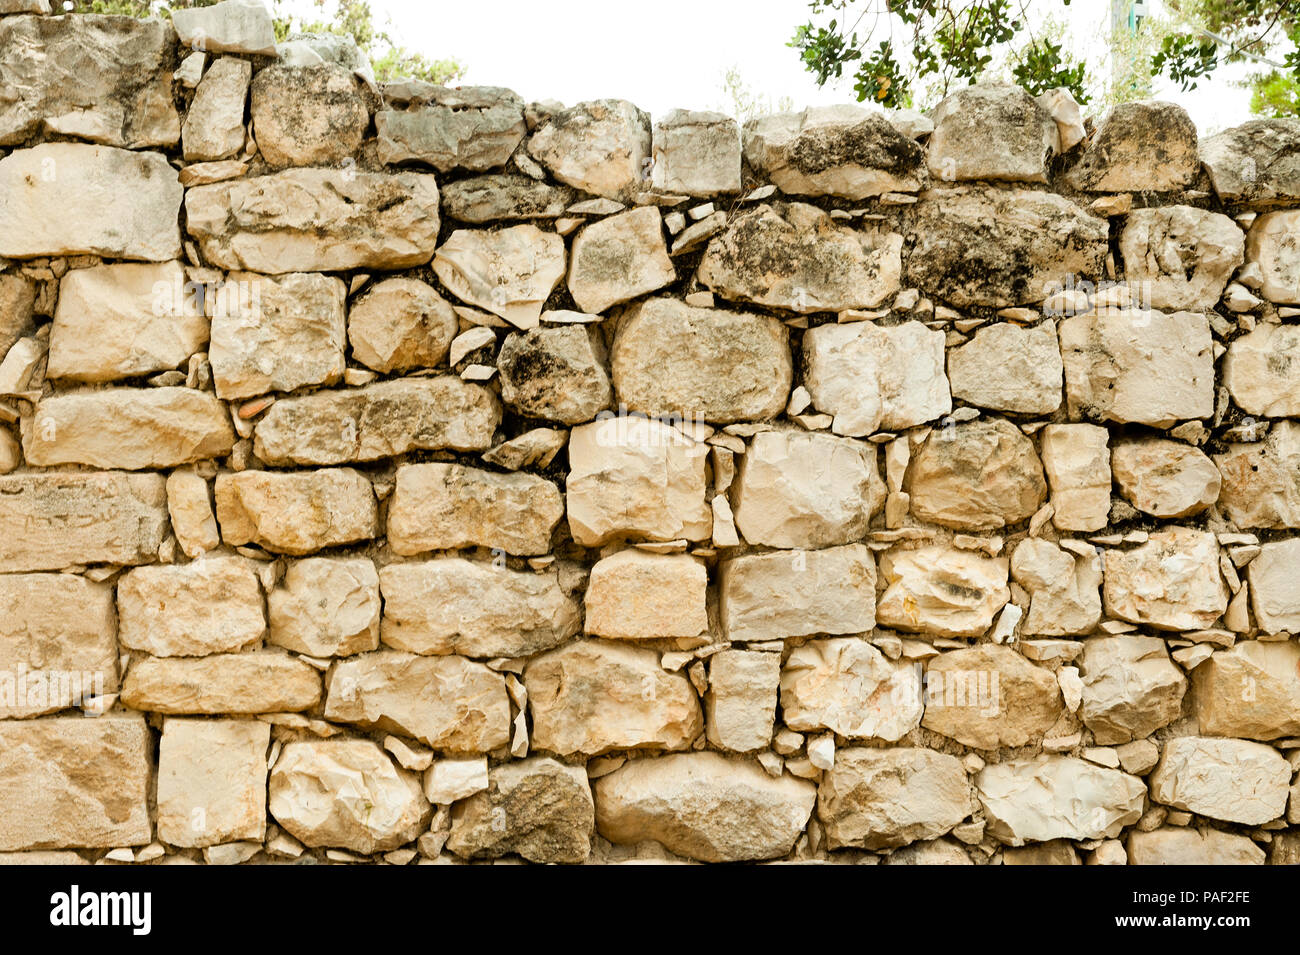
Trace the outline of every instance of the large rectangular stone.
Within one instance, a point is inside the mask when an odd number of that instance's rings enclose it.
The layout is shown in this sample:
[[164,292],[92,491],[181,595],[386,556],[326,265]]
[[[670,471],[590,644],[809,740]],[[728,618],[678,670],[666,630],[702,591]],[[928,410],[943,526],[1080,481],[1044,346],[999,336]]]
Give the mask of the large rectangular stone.
[[353,469],[341,468],[301,472],[248,471],[218,474],[215,484],[216,512],[224,542],[234,546],[252,543],[278,553],[304,555],[321,549],[371,539],[378,534],[378,509],[373,487],[366,477]]
[[0,476],[0,573],[36,570],[55,570],[77,564],[140,564],[155,561],[168,526],[165,476],[158,474],[134,474],[118,471],[98,472],[65,472],[42,474],[13,474]]
[[75,847],[98,848],[145,845],[153,838],[148,807],[151,741],[143,716],[122,714],[95,718],[65,717],[0,723],[0,838],[0,851]]
[[257,652],[218,654],[195,658],[142,657],[133,663],[123,682],[121,700],[124,705],[137,710],[169,714],[240,715],[280,712],[294,712],[311,708],[319,702],[321,694],[321,678],[311,666],[285,653],[263,651]]
[[719,596],[722,624],[731,641],[760,641],[818,634],[854,634],[870,632],[875,625],[875,566],[870,551],[862,544],[849,544],[820,550],[802,551],[777,551],[743,556],[721,563]]
[[255,720],[211,720],[168,717],[164,724],[159,753],[158,792],[158,837],[172,846],[203,847],[239,840],[261,841],[266,835],[267,771],[271,724]]

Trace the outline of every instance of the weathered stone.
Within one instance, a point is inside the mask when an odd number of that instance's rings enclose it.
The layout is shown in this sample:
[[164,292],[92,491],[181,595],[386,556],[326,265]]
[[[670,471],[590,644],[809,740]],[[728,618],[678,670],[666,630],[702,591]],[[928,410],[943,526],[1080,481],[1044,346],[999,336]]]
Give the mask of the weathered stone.
[[1200,732],[1208,736],[1229,736],[1268,740],[1300,734],[1300,646],[1294,642],[1264,642],[1251,640],[1239,643],[1231,649],[1218,651],[1193,671],[1194,701]]
[[591,314],[601,313],[613,306],[668,285],[677,278],[664,241],[661,215],[655,207],[644,206],[602,219],[582,229],[574,239],[567,280],[570,293],[581,310]]
[[1163,827],[1152,831],[1130,830],[1127,839],[1128,865],[1218,866],[1223,865],[1264,865],[1265,853],[1249,837],[1213,829],[1197,829],[1182,827]]
[[413,105],[404,110],[382,110],[375,117],[380,161],[389,164],[415,161],[431,165],[441,173],[459,169],[482,172],[504,166],[527,133],[522,100],[511,94],[499,98],[487,106],[454,109],[446,105],[430,104]]
[[[0,256],[22,258],[86,254],[130,260],[167,261],[177,258],[181,251],[178,215],[183,193],[177,174],[162,154],[64,142],[42,144],[26,149],[16,149],[0,161],[0,239]],[[69,205],[68,196],[77,196],[77,203]]]
[[1300,199],[1300,124],[1295,117],[1255,119],[1202,140],[1200,144],[1200,158],[1221,201],[1253,208],[1292,204]]
[[887,855],[881,864],[886,865],[923,865],[927,866],[944,865],[973,865],[970,856],[962,847],[950,839],[945,838],[926,842],[918,842],[901,848]]
[[384,611],[380,634],[386,647],[422,654],[452,654],[480,658],[527,656],[556,647],[577,633],[581,625],[581,605],[561,587],[556,572],[526,573],[456,558],[443,558],[422,562],[388,564],[378,575],[384,599]]
[[550,219],[562,216],[574,200],[575,192],[571,188],[536,181],[528,177],[510,174],[490,174],[446,183],[442,189],[442,211],[449,218],[473,224],[491,223],[499,220]]
[[843,737],[897,741],[921,723],[923,706],[920,666],[909,661],[890,663],[878,649],[866,641],[852,636],[810,641],[790,652],[781,675],[780,692],[784,720],[788,728],[799,731],[828,729]]
[[79,13],[74,16],[8,18],[0,22],[0,145],[15,146],[38,136],[69,136],[111,146],[134,148],[175,145],[180,135],[180,123],[172,95],[171,72],[175,65],[174,38],[164,21],[125,19]]
[[748,554],[719,563],[719,609],[722,626],[730,641],[761,641],[818,634],[861,634],[870,632],[875,624],[875,564],[867,547],[855,543],[821,550]]
[[1065,550],[1054,543],[1038,538],[1026,538],[1017,545],[1011,559],[1010,570],[1015,581],[1031,595],[1031,602],[1022,627],[1023,635],[1059,636],[1088,634],[1092,632],[1101,620],[1102,608],[1099,589],[1102,579],[1102,566],[1099,557],[1092,555],[1084,556]]
[[565,512],[560,492],[552,482],[534,475],[521,473],[501,474],[448,463],[403,464],[397,471],[395,491],[389,505],[387,525],[389,544],[395,554],[409,556],[433,550],[452,550],[467,547],[486,547],[521,556],[545,554],[550,550],[551,535]]
[[[431,803],[438,805],[449,805],[480,792],[487,790],[490,784],[487,756],[433,759],[430,753],[430,763],[424,777],[424,793]],[[391,748],[395,737],[389,737],[385,742],[386,748]]]
[[661,638],[692,638],[700,635],[709,628],[706,607],[707,569],[699,559],[684,554],[653,554],[634,548],[629,548],[602,559],[592,566],[585,597],[585,629],[588,634],[618,639]]
[[771,778],[755,761],[726,758],[716,753],[702,752],[634,760],[595,782],[596,824],[599,834],[615,844],[633,844],[651,839],[678,855],[707,862],[723,862],[778,858],[789,853],[812,813],[817,793],[814,784],[788,775]]
[[259,0],[223,0],[209,7],[181,8],[172,11],[172,24],[182,44],[191,48],[216,53],[225,52],[272,56],[276,55],[274,26],[267,5]]
[[1186,188],[1195,180],[1200,168],[1196,126],[1182,107],[1172,103],[1147,100],[1116,104],[1108,110],[1078,159],[1066,175],[1066,180],[1073,188],[1095,192],[1139,191],[1146,192],[1166,192]]
[[703,729],[703,717],[696,692],[685,675],[663,671],[655,651],[603,640],[588,640],[571,643],[531,659],[523,673],[532,719],[532,746],[564,756],[579,753],[590,756],[628,748],[663,750],[687,749]]
[[944,373],[944,333],[914,321],[884,328],[869,321],[845,324],[825,324],[806,331],[802,341],[804,383],[817,410],[833,415],[832,432],[858,438],[882,429],[894,430],[912,427],[947,414],[952,407],[948,381]]
[[[1078,855],[1071,843],[1065,840],[1054,840],[1049,842],[1023,847],[1007,847],[1002,852],[1002,865],[1027,865],[1031,866],[1052,865],[1080,865]],[[1117,841],[1106,845],[1115,845],[1122,861],[1123,851]]]
[[29,717],[57,711],[115,691],[118,686],[116,626],[111,585],[96,583],[73,574],[0,574],[0,719]]
[[232,57],[221,57],[214,62],[200,82],[182,128],[183,156],[188,161],[204,162],[231,158],[242,149],[245,141],[244,112],[252,74],[252,63]]
[[865,537],[872,515],[883,505],[884,487],[878,472],[876,446],[849,438],[798,431],[765,431],[755,435],[740,463],[733,490],[736,526],[749,543],[788,548],[816,548],[848,543]]
[[1075,839],[1112,838],[1141,817],[1146,789],[1141,780],[1117,770],[1104,768],[1074,757],[1044,756],[1010,760],[985,767],[975,777],[976,793],[986,813],[988,833],[1005,844],[1014,846],[1060,838]]
[[1059,289],[1064,276],[1102,276],[1110,232],[1106,221],[1085,214],[1078,206],[1061,196],[1041,191],[970,186],[926,192],[906,214],[906,230],[918,236],[904,264],[907,284],[925,289],[957,308],[973,305],[1001,307],[1036,304]]
[[565,251],[563,239],[557,234],[544,232],[531,223],[494,230],[456,230],[438,249],[433,261],[433,271],[446,287],[461,300],[500,316],[521,329],[537,326],[544,303],[565,273]]
[[289,712],[310,709],[319,703],[321,696],[320,678],[311,666],[286,654],[270,652],[219,654],[195,658],[144,657],[133,663],[122,685],[121,702],[131,709],[169,714],[236,715]]
[[803,313],[877,307],[900,290],[902,236],[892,232],[874,232],[840,225],[821,209],[800,202],[773,205],[764,204],[730,219],[723,231],[710,240],[697,273],[699,282],[727,301],[746,302]]
[[828,849],[858,847],[870,849],[892,848],[943,836],[971,813],[971,785],[959,758],[922,748],[901,747],[888,749],[840,749],[834,766],[825,776],[818,790],[817,816],[826,828]]
[[276,64],[260,70],[252,82],[250,112],[258,147],[263,157],[272,168],[331,164],[355,155],[361,146],[370,118],[356,79],[351,71],[334,64],[294,67]]
[[748,752],[766,748],[771,741],[776,709],[781,671],[780,653],[734,650],[722,650],[709,658],[709,691],[705,698],[705,709],[708,740],[715,746],[737,752]]
[[925,710],[921,726],[971,747],[986,750],[1038,743],[1064,713],[1058,681],[1049,670],[1036,666],[1011,647],[983,644],[970,648],[945,652],[929,660],[925,676]]
[[166,480],[159,474],[135,474],[116,472],[17,474],[0,476],[0,573],[34,570],[58,570],[77,563],[140,564],[155,561],[167,529]]
[[383,280],[368,288],[349,308],[347,323],[347,332],[353,358],[375,371],[386,373],[438,366],[446,357],[449,346],[458,331],[457,319],[453,308],[431,285],[413,278],[393,278]]
[[267,792],[267,756],[271,725],[257,720],[205,720],[170,717],[164,721],[159,752],[157,803],[158,838],[171,846],[197,848],[243,840],[262,841],[266,834]]
[[1271,302],[1283,304],[1300,304],[1300,247],[1293,238],[1300,225],[1300,209],[1262,214],[1255,219],[1246,237],[1246,264],[1258,267],[1264,276],[1258,292]]
[[464,382],[454,375],[429,378],[409,378],[380,382],[353,390],[327,391],[277,401],[257,424],[254,434],[254,449],[259,458],[271,465],[324,465],[377,460],[417,450],[451,449],[461,451],[479,451],[491,447],[501,414],[495,395],[480,385]]
[[1093,733],[1097,745],[1112,745],[1146,737],[1179,718],[1187,683],[1180,670],[1170,659],[1163,639],[1132,634],[1098,636],[1085,641],[1080,663],[1083,682],[1081,718]]
[[611,405],[613,397],[610,380],[604,365],[604,349],[597,338],[583,326],[560,326],[533,329],[507,335],[496,361],[500,373],[502,401],[520,415],[571,424],[589,421]]
[[1034,448],[1033,441],[1003,418],[985,418],[934,429],[908,466],[906,488],[911,497],[911,512],[921,520],[959,529],[994,529],[1017,524],[1032,516],[1046,499],[1047,487],[1043,477],[1043,465]]
[[705,470],[708,448],[669,424],[636,416],[612,417],[576,427],[570,432],[568,452],[570,469],[565,488],[569,528],[575,541],[585,547],[595,547],[620,538],[635,540],[703,540],[711,537],[712,515],[705,501]]
[[177,261],[161,264],[113,264],[69,271],[60,282],[58,301],[51,330],[47,374],[49,378],[94,382],[106,382],[181,367],[209,341],[209,322],[200,305],[188,299],[184,269]]
[[1112,450],[1111,460],[1115,482],[1121,494],[1139,510],[1159,518],[1181,518],[1199,513],[1214,503],[1218,498],[1221,482],[1219,471],[1208,457],[1197,448],[1177,441],[1139,438],[1118,440]]
[[1215,462],[1223,480],[1218,501],[1228,516],[1239,528],[1300,528],[1300,484],[1294,477],[1300,470],[1300,422],[1286,420],[1275,422],[1263,442],[1229,445],[1226,452],[1215,456]]
[[1281,817],[1285,811],[1292,772],[1289,762],[1273,748],[1264,744],[1235,739],[1219,739],[1192,736],[1170,739],[1165,744],[1160,761],[1149,779],[1151,800],[1211,818],[1248,825],[1258,825]]
[[1158,309],[1208,309],[1217,304],[1230,278],[1243,261],[1244,236],[1239,226],[1228,216],[1185,205],[1133,210],[1128,216],[1119,241],[1126,277],[1131,285],[1139,283],[1146,304]]
[[441,752],[472,754],[489,752],[509,743],[510,706],[504,677],[483,665],[457,656],[421,656],[390,650],[382,650],[337,662],[330,675],[324,711],[326,721],[350,723],[412,737]]
[[913,192],[920,188],[923,175],[924,151],[912,140],[896,129],[885,117],[856,106],[830,106],[755,117],[744,124],[744,157],[757,175],[788,194],[815,196],[827,195],[856,200],[893,192]]
[[1050,159],[1059,149],[1059,135],[1051,116],[1023,88],[1007,83],[982,83],[959,88],[946,96],[933,110],[930,117],[935,127],[928,144],[927,160],[931,177],[947,182],[966,180],[1004,180],[1046,183]]
[[653,127],[652,182],[654,188],[668,193],[704,197],[739,192],[741,188],[741,138],[736,120],[721,113],[674,109],[656,120]]
[[143,389],[126,388],[50,395],[36,404],[31,416],[23,419],[24,456],[30,465],[42,467],[63,464],[82,464],[100,468],[134,470],[170,467],[228,455],[237,439],[224,405],[210,394],[181,386]]
[[1148,542],[1128,551],[1113,550],[1106,554],[1103,594],[1106,610],[1112,616],[1161,630],[1197,630],[1211,627],[1227,607],[1228,590],[1219,572],[1219,546],[1212,533],[1172,525],[1153,532]]
[[369,558],[309,558],[291,562],[278,586],[267,594],[270,631],[268,642],[294,652],[322,658],[351,655],[377,649],[379,642],[381,602],[379,578]]
[[569,767],[549,757],[537,757],[501,765],[491,770],[489,788],[457,803],[453,810],[447,849],[465,858],[494,858],[514,854],[536,863],[580,863],[589,856],[595,811],[586,772],[579,766]]
[[1289,538],[1263,544],[1258,555],[1248,566],[1252,605],[1257,625],[1266,633],[1300,633],[1300,593],[1296,585],[1300,577],[1300,538]]
[[34,311],[37,288],[34,280],[19,274],[0,274],[0,356],[5,356],[17,341],[32,334],[35,330]]
[[0,851],[54,848],[106,848],[148,844],[153,836],[149,810],[151,736],[143,718],[135,714],[110,714],[99,718],[59,717],[22,722],[0,721],[0,797],[7,809],[0,824]]
[[880,560],[879,570],[886,587],[877,604],[876,616],[879,625],[911,632],[919,632],[946,637],[973,637],[983,635],[992,624],[994,617],[1011,597],[1007,586],[1008,562],[1006,558],[992,558],[943,546],[928,546],[915,550],[885,553]]
[[1265,323],[1233,340],[1223,366],[1223,382],[1237,405],[1248,414],[1270,417],[1300,416],[1300,326]]
[[[433,175],[405,172],[389,175],[353,169],[305,169],[291,169],[265,176],[235,179],[189,189],[185,194],[186,230],[197,240],[205,259],[215,267],[273,274],[300,271],[339,271],[356,268],[398,269],[427,263],[436,248],[439,224],[437,186]],[[175,258],[174,253],[156,258]]]
[[278,824],[307,846],[334,846],[366,854],[394,849],[415,839],[427,826],[432,812],[421,791],[419,776],[396,767],[377,744],[367,739],[287,742],[270,775],[269,811]]
[[347,468],[296,472],[248,471],[218,474],[215,486],[216,512],[224,541],[234,546],[253,543],[280,554],[303,555],[325,548],[370,539],[379,534],[377,504],[371,483],[359,472]]
[[135,568],[124,573],[117,584],[117,605],[119,621],[118,638],[124,648],[163,657],[198,656],[239,650],[257,644],[267,632],[261,593],[255,563],[241,557],[217,556],[203,558],[188,564]]
[[345,366],[346,323],[345,312],[346,286],[339,278],[313,273],[291,273],[276,277],[232,272],[223,291],[225,301],[218,301],[211,325],[210,359],[217,395],[226,400],[250,397],[273,391],[291,391],[307,385],[333,384],[341,380]]
[[1210,417],[1214,411],[1214,366],[1213,341],[1207,319],[1203,313],[1104,309],[1065,318],[1059,326],[1069,414],[1075,421],[1082,417],[1167,427],[1180,420]]
[[775,417],[786,408],[793,375],[788,332],[780,321],[770,316],[688,306],[672,298],[655,298],[625,310],[617,327],[611,354],[612,373],[620,405],[653,416],[673,415],[684,419],[726,423]]
[[1049,424],[1042,429],[1040,438],[1043,464],[1051,490],[1051,502],[1054,510],[1053,522],[1058,529],[1073,531],[1095,531],[1105,527],[1109,519],[1112,472],[1108,445],[1109,433],[1105,427],[1086,424]]
[[948,353],[948,378],[953,397],[978,407],[1024,414],[1051,415],[1060,406],[1063,370],[1055,324],[1047,321],[1029,328],[1010,323],[998,323],[980,328],[971,340]]
[[530,140],[527,147],[529,154],[549,170],[557,180],[586,192],[614,199],[626,198],[644,188],[651,163],[652,140],[649,117],[634,105],[622,100],[607,99],[581,103],[558,112]]

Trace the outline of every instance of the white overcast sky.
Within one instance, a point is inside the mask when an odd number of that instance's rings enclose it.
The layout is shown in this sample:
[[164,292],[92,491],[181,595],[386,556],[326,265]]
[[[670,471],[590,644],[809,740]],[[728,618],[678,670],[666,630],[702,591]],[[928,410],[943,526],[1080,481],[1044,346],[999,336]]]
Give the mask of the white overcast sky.
[[[469,67],[463,83],[511,87],[527,99],[557,99],[569,105],[582,100],[609,97],[626,98],[654,115],[676,107],[700,109],[720,108],[727,104],[721,81],[726,68],[736,66],[750,89],[775,101],[788,95],[797,107],[853,101],[851,83],[819,89],[799,61],[796,51],[785,45],[797,25],[808,18],[807,0],[371,0],[375,12],[390,19],[398,42],[431,56],[455,56]],[[1249,94],[1229,82],[1244,72],[1233,68],[1231,76],[1219,76],[1188,94],[1165,82],[1157,87],[1156,96],[1183,104],[1205,134],[1249,119]],[[1068,43],[1078,53],[1099,49],[1109,22],[1109,0],[1076,0],[1067,8],[1057,0],[1031,0],[1030,13],[1051,12],[1070,23]]]

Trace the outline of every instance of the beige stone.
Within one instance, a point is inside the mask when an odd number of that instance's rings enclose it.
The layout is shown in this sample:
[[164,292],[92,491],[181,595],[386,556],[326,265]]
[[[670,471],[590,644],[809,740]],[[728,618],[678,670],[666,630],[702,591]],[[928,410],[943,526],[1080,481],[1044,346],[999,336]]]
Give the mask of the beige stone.
[[243,147],[245,142],[244,114],[252,73],[252,63],[233,57],[219,57],[208,69],[199,83],[181,130],[184,157],[187,161],[204,162],[233,158]]
[[38,401],[31,416],[24,419],[24,457],[30,465],[43,467],[64,464],[82,464],[100,468],[134,470],[165,468],[228,455],[237,439],[224,405],[210,394],[183,387],[128,388],[56,394]]
[[1293,237],[1300,221],[1300,210],[1267,212],[1257,217],[1251,226],[1246,239],[1246,264],[1257,266],[1264,276],[1259,290],[1260,294],[1269,301],[1280,304],[1300,304],[1300,254]]
[[493,231],[479,230],[456,230],[437,250],[432,266],[439,280],[459,299],[499,316],[519,328],[537,327],[544,304],[565,273],[565,251],[563,239],[557,234],[544,232],[533,224],[521,224]]
[[1114,745],[1144,738],[1179,718],[1188,684],[1180,669],[1171,661],[1163,639],[1135,634],[1123,634],[1115,636],[1097,636],[1085,641],[1080,663],[1083,685],[1081,717],[1099,745]]
[[549,757],[535,757],[493,768],[488,789],[456,804],[451,815],[451,832],[446,848],[465,858],[495,858],[516,854],[535,863],[580,863],[589,856],[595,820],[595,810],[586,772],[579,766],[567,766]]
[[1227,216],[1186,205],[1134,209],[1128,216],[1119,240],[1127,282],[1140,288],[1145,304],[1162,310],[1209,309],[1217,304],[1230,278],[1243,261],[1245,238],[1239,226]]
[[576,634],[581,626],[581,604],[561,586],[557,572],[529,573],[458,558],[441,558],[430,561],[388,564],[378,574],[385,604],[380,634],[385,646],[419,654],[452,654],[480,658],[528,656],[557,646]]
[[436,805],[448,805],[488,789],[490,784],[487,756],[439,759],[431,761],[424,776],[424,792],[429,801]]
[[393,849],[412,841],[427,827],[431,811],[421,792],[419,776],[396,767],[375,742],[361,739],[296,741],[286,744],[270,775],[269,810],[276,823],[307,846],[334,846],[366,854]]
[[348,70],[338,65],[325,63],[307,67],[295,67],[276,64],[260,69],[252,82],[250,112],[260,153],[272,168],[331,164],[355,155],[365,136],[371,118],[360,93],[358,79]]
[[0,797],[7,809],[0,824],[0,851],[57,848],[106,848],[147,845],[153,836],[149,807],[151,736],[143,718],[137,714],[109,714],[98,718],[60,717],[28,721],[0,721]]
[[1226,608],[1228,592],[1219,570],[1219,546],[1212,533],[1170,525],[1152,533],[1148,542],[1128,551],[1113,550],[1106,554],[1103,598],[1108,615],[1161,630],[1197,630],[1211,627]]
[[586,547],[599,546],[616,539],[642,540],[709,539],[712,527],[711,511],[705,501],[705,467],[709,447],[669,424],[636,416],[606,418],[574,428],[570,433],[568,451],[570,470],[566,484],[566,501],[569,529],[576,543]]
[[1196,126],[1183,108],[1173,103],[1150,100],[1117,103],[1106,112],[1076,162],[1066,175],[1066,180],[1073,188],[1095,192],[1133,191],[1166,192],[1189,187],[1199,173],[1200,164]]
[[736,526],[748,543],[788,548],[815,548],[844,544],[865,537],[871,519],[884,503],[884,486],[878,471],[876,446],[860,441],[825,434],[783,430],[756,433],[740,462],[732,493]]
[[164,722],[159,751],[157,805],[158,839],[174,847],[200,848],[241,840],[263,841],[266,834],[267,794],[267,750],[270,743],[270,724],[254,720],[204,720],[168,717]]
[[835,766],[826,774],[818,791],[817,815],[826,828],[827,846],[831,849],[854,847],[873,849],[892,848],[943,836],[970,814],[972,802],[970,783],[959,759],[927,749],[900,747],[888,749],[843,749],[837,752]]
[[654,206],[643,206],[602,219],[582,229],[573,240],[567,283],[571,295],[580,309],[591,314],[601,313],[613,306],[664,287],[677,278],[664,241],[661,214]]
[[1104,528],[1109,520],[1112,467],[1108,445],[1109,434],[1106,428],[1087,424],[1049,424],[1040,431],[1040,439],[1043,464],[1051,491],[1051,502],[1054,510],[1053,522],[1057,528],[1069,531],[1095,531]]
[[607,99],[581,103],[557,113],[528,141],[528,153],[549,170],[557,180],[586,192],[614,199],[627,197],[643,188],[651,155],[652,141],[649,117],[633,104],[622,100]]
[[140,564],[155,561],[167,530],[166,481],[161,475],[112,471],[0,475],[0,572],[59,569],[79,563]]
[[788,854],[810,818],[816,798],[816,786],[788,775],[771,778],[756,762],[702,752],[634,760],[595,782],[596,828],[601,836],[617,844],[633,844],[653,839],[675,854],[709,863],[778,858]]
[[787,727],[800,731],[828,729],[843,737],[897,741],[920,724],[923,709],[920,667],[908,661],[892,664],[874,645],[853,636],[810,641],[790,652],[781,675],[781,706]]
[[708,197],[723,193],[739,193],[741,186],[741,136],[736,120],[722,113],[674,109],[656,119],[653,127],[652,168],[652,186],[667,193],[683,193],[697,197]]
[[348,656],[377,649],[379,642],[381,606],[379,578],[369,557],[337,558],[315,557],[290,562],[280,583],[267,594],[269,629],[268,642],[294,652],[316,657]]
[[1248,414],[1269,417],[1300,416],[1300,326],[1263,323],[1231,342],[1223,367],[1223,382],[1237,405]]
[[1050,158],[1060,150],[1059,135],[1051,116],[1023,88],[1007,83],[984,82],[958,88],[944,97],[931,112],[934,129],[928,144],[927,161],[931,178],[946,182],[966,180],[1003,180],[1046,183]]
[[951,350],[947,355],[949,381],[954,398],[978,407],[1024,414],[1051,415],[1061,404],[1063,367],[1054,322],[1047,321],[1028,328],[1010,323],[998,323],[981,327],[969,342]]
[[1017,524],[1033,516],[1046,498],[1047,486],[1043,476],[1043,466],[1029,437],[1002,418],[987,418],[944,426],[932,431],[909,465],[905,487],[911,498],[911,512],[918,519],[958,529],[989,530]]
[[597,337],[580,325],[538,328],[507,335],[496,361],[500,377],[502,399],[508,407],[524,417],[545,419],[571,425],[589,421],[612,405],[613,392],[605,364],[604,348]]
[[656,652],[610,641],[588,640],[571,643],[531,659],[523,673],[532,719],[532,747],[565,756],[577,753],[592,756],[620,749],[686,750],[703,729],[703,717],[696,692],[685,675],[663,671]]
[[1182,827],[1163,827],[1149,832],[1131,830],[1127,839],[1128,865],[1216,866],[1221,865],[1264,865],[1265,853],[1249,837],[1213,829],[1197,829]]
[[698,636],[708,629],[706,605],[707,571],[703,561],[685,554],[651,554],[633,547],[603,558],[592,566],[585,596],[585,631],[590,635],[619,639],[660,638],[689,638]]
[[932,545],[909,551],[887,552],[880,558],[879,571],[886,588],[877,601],[876,618],[880,626],[944,637],[973,637],[983,635],[992,624],[994,617],[1011,598],[1007,585],[1009,565],[1007,558],[993,558],[940,545]]
[[1300,486],[1293,477],[1300,468],[1300,422],[1286,420],[1275,422],[1262,443],[1230,444],[1225,453],[1215,455],[1214,460],[1222,478],[1219,502],[1226,515],[1240,528],[1300,528]]
[[377,504],[370,481],[353,469],[339,468],[300,472],[248,471],[218,474],[215,485],[216,511],[224,542],[236,546],[252,542],[274,552],[298,556],[309,554],[319,549],[371,539],[379,533]]
[[1195,447],[1177,441],[1149,438],[1117,440],[1111,452],[1111,462],[1115,482],[1121,494],[1140,511],[1159,518],[1181,518],[1197,514],[1214,504],[1218,497],[1222,481],[1219,472],[1209,457]]
[[619,403],[632,411],[654,416],[675,415],[685,419],[725,423],[773,418],[786,409],[793,375],[788,332],[777,318],[753,313],[691,307],[671,298],[656,298],[631,306],[621,315],[611,350],[611,371]]
[[1015,581],[1030,594],[1031,600],[1022,628],[1023,635],[1060,636],[1089,634],[1100,624],[1102,608],[1099,588],[1102,580],[1101,559],[1095,555],[1083,555],[1066,550],[1051,542],[1040,538],[1026,538],[1017,545],[1010,562],[1010,572]]
[[320,678],[311,666],[287,654],[264,652],[218,654],[196,658],[143,657],[133,663],[123,682],[121,702],[131,709],[169,714],[244,715],[301,711],[314,707],[321,698]]
[[394,493],[389,504],[387,530],[390,548],[397,554],[408,556],[435,550],[450,550],[468,547],[484,547],[524,556],[544,554],[550,550],[551,535],[565,512],[559,489],[551,482],[531,474],[518,473],[502,474],[445,463],[406,464],[398,468]]
[[1281,817],[1285,811],[1292,772],[1289,762],[1273,748],[1264,744],[1242,740],[1189,736],[1167,740],[1160,760],[1150,777],[1150,794],[1153,801],[1193,812],[1206,817],[1247,825],[1258,825]]
[[925,677],[925,711],[921,726],[981,751],[1038,743],[1064,713],[1058,681],[1049,670],[1036,666],[1011,647],[983,644],[970,648],[944,652],[928,661]]
[[323,716],[331,722],[351,723],[415,738],[442,753],[475,754],[489,752],[509,743],[510,708],[504,677],[481,664],[456,656],[420,656],[392,650],[383,650],[337,662],[331,670]]
[[428,163],[443,173],[459,168],[481,171],[504,166],[527,133],[522,102],[517,95],[501,88],[470,88],[500,92],[500,96],[486,96],[471,104],[457,104],[460,108],[440,103],[418,104],[403,110],[383,110],[376,114],[380,160],[389,164],[414,160]]
[[565,186],[536,181],[526,176],[507,174],[490,174],[448,182],[442,190],[442,210],[446,216],[466,223],[480,224],[512,219],[542,219],[562,216],[575,197],[574,190]]
[[985,767],[975,777],[976,793],[988,819],[987,832],[999,841],[1012,846],[1061,838],[1072,839],[1112,838],[1141,817],[1147,788],[1139,778],[1068,756],[1041,756],[1033,758],[1013,759]]
[[206,556],[187,564],[135,568],[121,575],[117,586],[118,638],[123,647],[161,657],[190,657],[234,651],[257,645],[266,633],[263,600],[255,563],[239,556]]
[[457,319],[453,308],[431,285],[413,278],[389,278],[371,285],[349,307],[347,322],[347,334],[353,358],[375,371],[387,373],[435,367],[441,364],[457,331]]
[[778,653],[730,649],[718,652],[709,658],[709,690],[705,698],[706,731],[709,742],[720,748],[737,752],[749,752],[765,748],[771,743],[781,672],[781,661]]
[[721,622],[728,639],[735,641],[759,641],[819,634],[858,634],[870,632],[875,624],[875,564],[866,546],[854,543],[820,550],[747,554],[719,563],[719,606]]
[[837,434],[859,437],[878,431],[913,427],[947,414],[952,408],[948,379],[944,375],[944,333],[914,321],[884,328],[869,321],[845,324],[824,324],[806,331],[802,340],[804,384],[818,410],[834,416],[830,429]]
[[1266,633],[1300,633],[1300,592],[1297,588],[1297,582],[1300,578],[1300,538],[1290,538],[1262,544],[1259,555],[1248,565],[1248,574],[1251,590],[1252,607],[1257,625]]
[[111,585],[96,583],[74,574],[0,574],[0,719],[19,718],[54,712],[118,690],[116,623]]
[[226,52],[272,56],[276,54],[274,26],[267,6],[259,0],[225,0],[207,7],[181,8],[172,12],[172,23],[182,45],[215,53]]
[[1298,138],[1294,118],[1257,118],[1200,140],[1200,157],[1209,175],[1215,191],[1224,203],[1239,204],[1256,209],[1289,204],[1300,198],[1300,171],[1295,148]]
[[1196,716],[1201,734],[1209,736],[1227,736],[1269,740],[1300,734],[1300,645],[1292,641],[1282,642],[1243,641],[1230,649],[1215,652],[1192,672]]

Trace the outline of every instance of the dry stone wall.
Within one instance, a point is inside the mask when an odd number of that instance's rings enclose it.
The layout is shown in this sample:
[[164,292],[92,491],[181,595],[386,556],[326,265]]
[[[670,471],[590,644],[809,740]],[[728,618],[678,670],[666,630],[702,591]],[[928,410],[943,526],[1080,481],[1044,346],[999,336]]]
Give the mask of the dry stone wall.
[[1036,98],[1010,85],[960,88],[928,116],[836,107],[755,119],[679,110],[653,118],[628,102],[528,103],[507,89],[375,82],[353,49],[319,36],[277,45],[261,4],[232,0],[160,21],[49,15],[45,0],[0,0],[0,850],[7,860],[78,862],[804,860],[862,863],[1297,863],[1300,853],[1300,227],[1300,121],[1256,120],[1204,140],[1176,105],[1132,102],[1087,122],[1063,90]]

